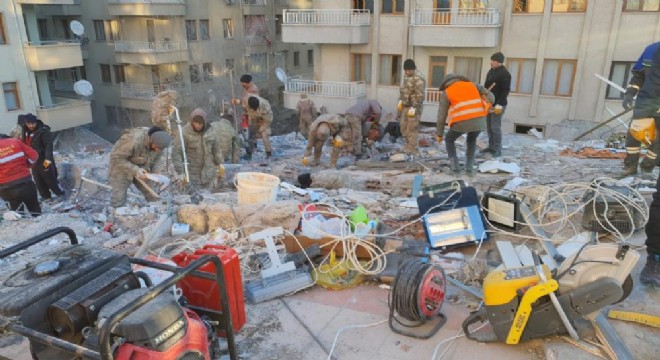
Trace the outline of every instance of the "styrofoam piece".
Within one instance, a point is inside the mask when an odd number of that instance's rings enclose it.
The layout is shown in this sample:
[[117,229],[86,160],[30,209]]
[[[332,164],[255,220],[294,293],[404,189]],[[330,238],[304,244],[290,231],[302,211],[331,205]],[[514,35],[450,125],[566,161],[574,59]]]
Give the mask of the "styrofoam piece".
[[248,282],[246,285],[246,292],[248,300],[254,304],[273,299],[277,297],[281,296],[313,286],[314,282],[311,276],[307,271],[301,270],[294,270],[263,279]]
[[496,241],[496,245],[501,256],[504,265],[506,269],[521,267],[522,265],[520,260],[511,242],[507,241]]
[[488,172],[492,173],[503,172],[507,172],[513,174],[519,174],[521,169],[516,163],[507,163],[497,160],[488,160],[479,165],[478,170],[483,173]]

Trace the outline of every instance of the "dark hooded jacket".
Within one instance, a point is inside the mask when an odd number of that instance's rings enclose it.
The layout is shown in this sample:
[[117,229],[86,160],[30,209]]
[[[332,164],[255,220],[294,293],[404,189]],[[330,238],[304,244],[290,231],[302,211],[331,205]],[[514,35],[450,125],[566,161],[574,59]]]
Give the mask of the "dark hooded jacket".
[[645,80],[638,93],[633,112],[633,118],[636,119],[652,117],[660,118],[660,90],[660,47],[657,47],[653,55],[651,64],[646,71]]
[[47,160],[54,162],[53,151],[53,136],[49,126],[44,124],[41,120],[37,120],[37,125],[34,132],[30,132],[26,124],[23,124],[23,133],[22,140],[33,148],[38,154],[37,164]]

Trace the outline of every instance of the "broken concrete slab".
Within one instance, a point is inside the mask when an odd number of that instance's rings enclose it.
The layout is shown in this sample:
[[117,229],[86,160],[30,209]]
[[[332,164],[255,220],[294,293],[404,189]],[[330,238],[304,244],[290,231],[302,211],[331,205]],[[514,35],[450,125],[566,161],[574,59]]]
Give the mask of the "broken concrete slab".
[[232,207],[228,205],[224,204],[212,204],[206,206],[205,210],[208,221],[208,230],[210,231],[217,228],[221,228],[225,230],[229,230],[237,228],[239,224],[234,214]]

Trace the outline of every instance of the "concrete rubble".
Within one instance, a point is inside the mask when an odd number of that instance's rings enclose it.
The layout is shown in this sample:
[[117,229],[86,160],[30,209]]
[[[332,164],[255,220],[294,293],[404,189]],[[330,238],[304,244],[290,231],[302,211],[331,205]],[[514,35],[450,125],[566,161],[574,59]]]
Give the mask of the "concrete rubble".
[[[431,127],[422,131],[419,163],[398,165],[374,160],[356,161],[350,156],[341,156],[337,169],[304,167],[301,162],[306,140],[294,133],[272,137],[275,158],[267,162],[262,151],[255,153],[252,161],[226,165],[226,177],[215,189],[192,193],[175,182],[161,191],[161,201],[147,204],[134,188],[126,206],[113,210],[108,208],[107,165],[111,145],[83,128],[61,132],[56,143],[56,158],[68,196],[49,203],[42,203],[45,214],[37,218],[23,218],[0,207],[0,246],[4,248],[56,227],[71,227],[82,242],[95,244],[129,254],[171,254],[209,242],[248,247],[240,239],[265,228],[281,226],[290,233],[296,232],[301,219],[301,208],[314,196],[347,215],[358,206],[363,205],[369,217],[382,223],[378,231],[385,233],[405,227],[386,239],[393,248],[411,243],[426,244],[425,233],[420,221],[406,226],[419,217],[413,190],[416,175],[421,175],[423,185],[438,184],[459,179],[464,180],[481,192],[494,188],[522,192],[536,211],[547,186],[586,182],[597,177],[616,177],[622,168],[620,152],[606,147],[603,141],[562,142],[543,138],[541,133],[505,135],[504,156],[498,159],[478,159],[479,172],[470,178],[463,173],[457,177],[450,171],[444,146],[436,146]],[[333,292],[317,287],[264,303],[246,306],[249,321],[237,337],[240,359],[318,359],[327,357],[334,345],[335,334],[346,326],[381,321],[387,314],[387,291],[370,281],[354,289]],[[339,338],[333,357],[340,359],[414,359],[430,357],[437,343],[452,336],[468,313],[479,306],[479,299],[448,284],[444,312],[448,317],[447,329],[426,341],[391,334],[386,324],[373,327],[380,337],[370,329],[353,329]],[[471,358],[492,350],[490,358],[531,359],[595,359],[601,356],[555,337],[526,342],[517,346],[498,344],[479,345],[466,339],[457,340],[455,347],[445,355],[449,358]],[[447,273],[463,283],[479,290],[484,276],[501,263],[494,241],[503,240],[524,244],[523,240],[496,234],[480,248],[477,258],[473,245],[436,258]],[[297,186],[299,174],[311,173],[312,184],[306,196],[280,188],[277,201],[269,204],[239,205],[233,177],[240,172],[262,172],[277,176],[284,182]],[[659,330],[642,325],[610,320],[636,359],[654,359],[660,346]],[[629,299],[612,307],[660,315],[660,297],[655,290],[636,284]],[[66,236],[60,235],[47,242],[0,261],[0,275],[9,275],[10,269],[66,243]],[[23,360],[20,349],[26,342],[0,339],[0,355]],[[646,189],[645,198],[649,202],[658,168],[652,174],[629,178],[628,182]],[[386,137],[371,157],[390,155],[402,151],[402,143]],[[246,260],[243,276],[253,277],[261,265]],[[190,233],[171,235],[174,223],[188,224]],[[240,254],[241,261],[263,250],[263,245],[256,245]],[[643,245],[644,232],[637,232],[628,240],[631,245]],[[460,159],[464,159],[465,145],[462,137],[457,143]],[[642,260],[631,274],[636,282],[645,254],[642,250]],[[554,235],[565,240],[572,236],[569,230]],[[329,165],[329,154],[323,154],[321,164]],[[547,219],[562,217],[548,210]],[[296,336],[307,339],[303,344],[295,340]],[[168,175],[174,173],[169,163]]]

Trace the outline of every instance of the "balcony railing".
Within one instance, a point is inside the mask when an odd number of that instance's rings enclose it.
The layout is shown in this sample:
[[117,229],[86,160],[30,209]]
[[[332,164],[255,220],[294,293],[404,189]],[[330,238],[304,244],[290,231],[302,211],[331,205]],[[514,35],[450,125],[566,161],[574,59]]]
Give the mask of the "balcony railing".
[[411,16],[411,25],[451,25],[474,26],[495,26],[499,25],[500,14],[500,10],[491,8],[487,9],[453,9],[448,8],[444,9],[416,9]]
[[425,102],[430,103],[438,103],[441,95],[442,91],[439,90],[434,88],[426,88],[425,93]]
[[77,107],[83,105],[91,103],[85,100],[68,99],[60,98],[53,98],[54,103],[50,105],[42,105],[38,106],[38,110],[62,109]]
[[243,41],[244,45],[249,46],[253,46],[268,45],[271,40],[263,36],[259,35],[246,35],[248,36],[244,36]]
[[148,100],[152,100],[159,92],[166,90],[175,90],[179,92],[179,95],[191,95],[191,82],[180,82],[182,83],[177,83],[157,85],[136,84],[122,83],[120,87],[120,91],[121,97],[126,98]]
[[352,10],[330,9],[326,10],[322,9],[315,9],[313,10],[285,10],[283,23],[293,25],[297,24],[316,25],[369,25],[371,22],[370,10]]
[[335,82],[319,81],[299,79],[289,79],[285,86],[285,91],[296,93],[306,93],[321,96],[352,97],[360,97],[366,95],[366,86],[364,81],[354,82]]
[[186,0],[105,0],[110,4],[114,3],[123,4],[129,4],[133,3],[138,4],[142,3],[151,4],[184,4]]
[[145,53],[155,53],[188,50],[188,43],[185,41],[166,41],[148,42],[126,41],[116,41],[114,44],[116,52]]

